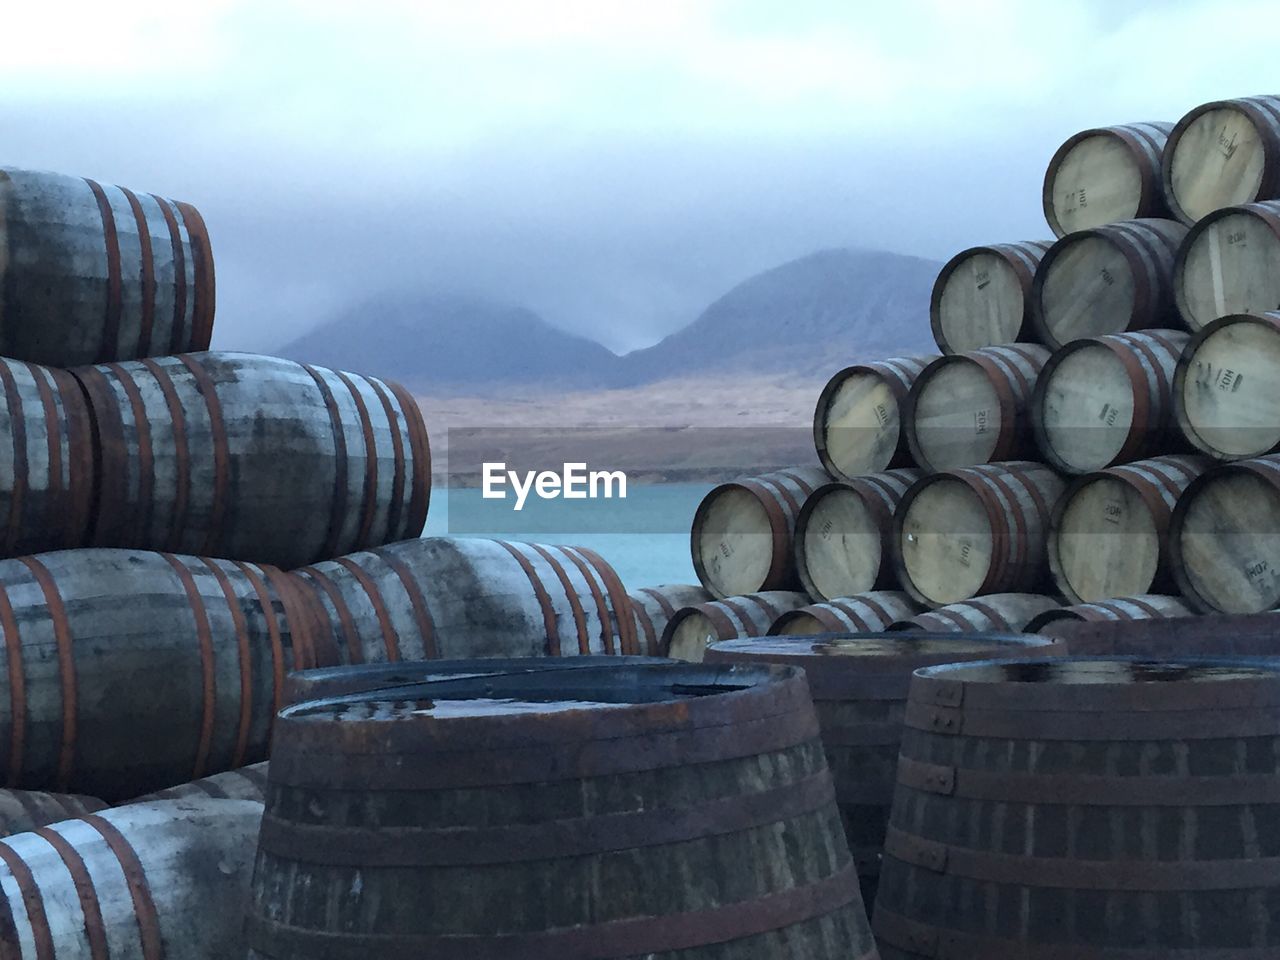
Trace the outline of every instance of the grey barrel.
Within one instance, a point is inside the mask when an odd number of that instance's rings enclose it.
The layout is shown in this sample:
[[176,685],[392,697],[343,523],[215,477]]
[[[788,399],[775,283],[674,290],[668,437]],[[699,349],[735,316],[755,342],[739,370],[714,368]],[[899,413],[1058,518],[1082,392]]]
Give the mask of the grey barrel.
[[783,613],[772,623],[767,635],[774,636],[876,632],[886,630],[890,625],[918,613],[921,607],[906,593],[899,591],[872,591],[866,593],[803,606]]
[[1162,176],[1162,162],[1165,145],[1175,124],[1163,122],[1141,122],[1086,130],[1071,136],[1056,152],[1048,165],[1043,188],[1043,206],[1046,219],[1057,237],[1113,222],[1143,218],[1167,218],[1169,214]]
[[0,355],[61,367],[209,349],[215,309],[214,267],[208,232],[200,214],[192,205],[79,177],[0,167]]
[[1189,330],[1198,331],[1220,317],[1239,314],[1256,314],[1280,309],[1280,201],[1273,200],[1224,208],[1207,215],[1193,226],[1179,249],[1174,269],[1174,293],[1179,312]]
[[641,655],[658,656],[666,655],[662,642],[667,624],[679,609],[694,604],[707,602],[713,599],[705,589],[697,585],[667,584],[634,590],[628,594],[633,614],[638,651]]
[[264,801],[267,782],[268,762],[262,762],[234,770],[227,771],[150,793],[127,802],[142,803],[163,800],[178,800],[207,798],[214,799],[249,800],[260,803]]
[[207,352],[73,370],[86,390],[96,427],[101,482],[92,540],[95,546],[132,547],[249,560],[288,568],[420,534],[424,526],[430,487],[429,447],[421,411],[409,393],[395,383],[251,354]]
[[1051,245],[1051,241],[1029,241],[973,247],[956,254],[941,270],[933,288],[930,312],[931,326],[935,341],[943,354],[955,354],[1032,339],[1033,331],[1030,324],[1032,284],[1039,262]]
[[1162,174],[1172,214],[1184,223],[1192,224],[1218,209],[1256,201],[1280,198],[1280,96],[1266,95],[1203,104],[1188,112],[1170,134],[1163,157]]
[[1059,601],[1053,597],[1037,594],[1006,593],[986,595],[979,598],[959,602],[921,613],[908,619],[898,621],[888,628],[894,631],[959,632],[966,633],[992,631],[1011,633],[1029,632],[1028,625],[1038,616],[1059,606]]
[[871,361],[846,367],[834,375],[821,392],[815,408],[813,426],[815,446],[820,461],[832,477],[848,480],[859,476],[913,465],[902,424],[902,406],[916,377],[936,357],[924,356]]
[[[1171,596],[1149,594],[1129,597],[1118,597],[1098,602],[1078,604],[1049,610],[1032,619],[1025,627],[1027,633],[1037,633],[1052,624],[1066,622],[1124,622],[1169,619],[1194,616],[1196,611],[1182,599]],[[1166,653],[1181,653],[1182,649],[1171,644]]]
[[10,789],[0,789],[0,836],[9,836],[34,830],[52,823],[96,812],[107,808],[108,804],[98,799],[81,795],[52,793],[37,791]]
[[669,657],[691,662],[702,662],[708,643],[737,638],[765,636],[782,615],[805,606],[810,600],[804,593],[784,591],[765,591],[683,607],[668,622],[663,639],[663,647]]

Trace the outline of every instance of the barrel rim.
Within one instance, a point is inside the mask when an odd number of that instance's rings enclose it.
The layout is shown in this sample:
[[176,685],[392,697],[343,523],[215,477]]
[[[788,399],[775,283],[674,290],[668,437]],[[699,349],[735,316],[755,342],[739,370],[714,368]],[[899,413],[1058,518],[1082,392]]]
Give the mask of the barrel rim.
[[1064,229],[1058,219],[1053,204],[1053,189],[1060,166],[1069,151],[1088,138],[1105,137],[1118,140],[1128,148],[1130,158],[1138,170],[1140,182],[1140,191],[1137,211],[1131,219],[1144,218],[1167,218],[1169,212],[1160,171],[1164,150],[1160,151],[1161,156],[1154,168],[1140,162],[1134,157],[1142,151],[1128,127],[1140,124],[1167,126],[1166,137],[1172,132],[1173,123],[1161,121],[1136,121],[1128,124],[1089,128],[1072,135],[1055,151],[1047,167],[1042,189],[1042,204],[1047,224],[1059,239],[1072,232]]

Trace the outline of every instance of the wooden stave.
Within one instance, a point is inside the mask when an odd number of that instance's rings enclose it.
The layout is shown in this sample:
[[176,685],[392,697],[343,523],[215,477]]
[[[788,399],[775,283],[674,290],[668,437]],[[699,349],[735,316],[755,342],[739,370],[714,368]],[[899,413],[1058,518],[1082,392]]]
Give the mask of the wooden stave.
[[[703,587],[716,599],[756,592],[797,590],[800,585],[794,565],[793,539],[795,523],[805,499],[819,486],[830,481],[831,477],[818,467],[797,467],[762,475],[743,478],[716,486],[704,497],[695,511],[690,534],[691,556],[695,573]],[[706,516],[716,499],[730,491],[744,491],[758,502],[768,517],[772,546],[768,571],[755,589],[729,594],[717,584],[709,571],[699,543]]]
[[947,282],[955,271],[966,259],[979,254],[986,254],[997,257],[1009,265],[1023,286],[1024,306],[1022,327],[1014,342],[1027,342],[1033,339],[1029,319],[1031,300],[1031,285],[1040,260],[1052,244],[1052,241],[1020,241],[967,248],[954,256],[943,266],[932,290],[930,306],[930,324],[936,344],[944,355],[956,355],[966,352],[952,348],[948,343],[943,329],[940,310],[943,293]]
[[1280,310],[1261,314],[1239,314],[1218,318],[1194,333],[1184,349],[1175,372],[1173,389],[1174,415],[1181,437],[1190,447],[1218,460],[1232,461],[1266,456],[1280,449],[1280,441],[1270,449],[1245,457],[1219,450],[1201,436],[1187,414],[1185,397],[1186,381],[1195,359],[1197,349],[1214,334],[1225,327],[1239,323],[1253,323],[1264,324],[1280,333]]
[[0,355],[61,367],[135,359],[145,356],[209,349],[215,310],[214,263],[206,226],[198,211],[191,205],[82,178],[3,167],[0,171],[0,316]]
[[1116,621],[1127,622],[1149,619],[1165,619],[1196,615],[1195,611],[1180,598],[1161,594],[1150,594],[1130,597],[1119,597],[1091,603],[1079,603],[1050,610],[1034,618],[1025,626],[1028,633],[1038,633],[1051,624],[1065,621],[1082,622]]
[[[1241,859],[1184,879],[1165,871],[1180,861],[1240,855],[1230,838],[1231,824],[1221,817],[1196,818],[1188,828],[1199,836],[1192,852],[1176,855],[1181,830],[1157,834],[1161,815],[1176,820],[1227,803],[1232,792],[1242,793],[1238,807],[1248,810],[1247,786],[1234,787],[1232,772],[1240,768],[1226,759],[1248,733],[1225,734],[1225,742],[1180,720],[1188,711],[1127,690],[1101,699],[1092,683],[1088,702],[1074,708],[1060,689],[1038,708],[1030,692],[1003,707],[984,689],[995,683],[928,684],[929,669],[909,704],[893,818],[875,927],[882,945],[905,951],[897,956],[934,955],[925,943],[948,943],[948,956],[1121,957],[1217,956],[1261,960],[1276,949],[1239,941],[1239,916],[1224,909],[1216,934],[1236,926],[1224,943],[1162,940],[1160,927],[1172,919],[1185,939],[1189,915],[1203,916],[1204,902],[1190,898],[1193,891],[1232,887],[1231,898],[1239,898],[1253,883],[1232,884],[1228,875],[1250,865]],[[1037,905],[1040,939],[1027,928],[995,929],[993,913],[960,908],[979,892],[983,888],[990,897]],[[1126,838],[1140,831],[1141,843],[1102,845],[1112,838],[1102,829],[1095,844],[1079,833],[1109,814],[1124,817]],[[1165,756],[1195,746],[1199,760],[1190,761],[1203,776],[1168,776],[1169,787],[1159,786]],[[1254,707],[1239,708],[1241,694],[1223,711],[1205,707],[1190,713],[1224,730]],[[974,881],[995,866],[983,853],[998,847],[1009,851],[1002,881]],[[1009,730],[1006,749],[969,751],[995,726]],[[1107,923],[1114,935],[1100,938],[1099,917],[1146,918],[1141,938],[1132,936],[1132,922]],[[1002,828],[983,841],[995,805],[1019,839],[1008,846]],[[1116,892],[1075,900],[1082,889],[1107,890],[1110,884]],[[1193,781],[1199,789],[1199,802],[1175,786]],[[1050,727],[1082,721],[1076,733],[1054,733]],[[1095,798],[1083,780],[1091,775],[1106,793]],[[1274,812],[1274,800],[1251,807],[1259,817]],[[1218,659],[1199,662],[1232,667],[1257,662]],[[1208,828],[1227,838],[1216,844],[1200,839]],[[1102,704],[1127,700],[1130,714]],[[1126,727],[1131,717],[1143,717],[1139,733]],[[1042,858],[1014,863],[1029,848]],[[1029,774],[1029,764],[1041,761],[1046,774]],[[1082,712],[1108,711],[1091,724]],[[925,849],[934,865],[922,876]],[[1063,890],[1062,898],[1042,895],[1050,887]],[[1108,722],[1114,729],[1102,737],[1079,731],[1104,731]],[[939,719],[933,730],[922,729],[930,715]],[[1210,755],[1215,748],[1224,754],[1215,765]],[[1062,831],[1069,817],[1080,829]],[[1064,931],[1077,934],[1075,941],[1062,941]],[[1163,898],[1159,905],[1139,897]]]
[[446,659],[595,654],[632,654],[639,651],[632,606],[614,569],[593,551],[578,547],[462,538],[434,537],[402,541],[291,571],[320,613],[319,629],[325,648],[336,651],[336,663],[352,664]]
[[[816,403],[813,424],[814,441],[817,455],[824,468],[832,478],[850,480],[869,471],[849,472],[836,463],[829,450],[827,415],[836,394],[846,379],[855,374],[876,375],[889,389],[900,409],[915,378],[934,357],[918,357],[894,358],[857,364],[846,367],[835,374],[823,388]],[[892,458],[871,472],[914,466],[901,427]]]
[[173,800],[202,799],[251,801],[260,804],[264,802],[268,773],[268,761],[265,761],[156,791],[128,801],[127,805]]
[[892,624],[918,612],[919,606],[903,591],[881,590],[810,604],[782,613],[767,630],[766,636],[784,636],[794,632],[786,629],[805,617],[815,620],[821,629],[814,630],[813,634],[834,633],[872,633],[887,630]]
[[877,579],[862,592],[893,589],[896,584],[888,559],[889,545],[892,532],[892,518],[901,499],[910,485],[920,479],[920,471],[909,468],[866,475],[845,481],[835,480],[817,487],[805,500],[797,517],[793,537],[794,563],[801,588],[812,598],[819,601],[834,600],[821,590],[811,572],[805,549],[810,519],[823,498],[830,496],[836,491],[850,491],[864,503],[881,532],[882,554]]
[[[451,844],[444,854],[435,845],[415,841],[414,868],[384,870],[354,842],[293,843],[289,828],[311,819],[295,800],[306,793],[317,807],[342,801],[310,760],[327,731],[293,735],[288,711],[271,769],[271,794],[249,913],[250,958],[309,953],[295,935],[311,931],[343,957],[384,956],[495,957],[624,956],[629,949],[676,960],[707,955],[698,943],[728,943],[716,954],[726,959],[876,956],[851,871],[811,705],[799,673],[650,664],[633,670],[643,688],[655,674],[710,692],[717,677],[743,688],[731,697],[699,696],[598,712],[594,727],[580,711],[435,720],[446,739],[398,736],[415,724],[407,717],[390,744],[374,744],[376,721],[345,722],[341,763],[375,764],[386,749],[404,751],[404,773],[369,784],[362,807],[381,809],[392,793],[411,799],[409,776],[443,801],[414,812],[400,800],[378,819],[378,833],[394,823],[408,840],[436,826],[488,834],[496,827],[528,832],[584,822],[557,844]],[[353,889],[337,877],[361,860],[362,891],[376,899],[408,884],[410,900],[441,901],[427,891],[446,883],[464,864],[472,876],[465,892],[452,882],[445,888],[471,905],[411,911],[373,925],[370,918],[325,931],[326,921],[281,886],[282,879],[316,871],[334,878],[334,889]],[[711,889],[662,880],[664,858],[698,858],[709,843],[718,848],[718,863],[738,861],[737,844],[752,840],[755,857],[773,858],[788,843],[790,868],[773,877],[745,862],[740,882]],[[740,811],[728,823],[689,816],[705,802],[763,788],[811,793],[799,818],[795,801]],[[627,871],[618,896],[594,902],[588,917],[584,901],[552,910],[542,894],[568,870],[592,874],[566,883],[571,890],[621,870]],[[526,755],[530,747],[573,751],[581,758],[547,777],[534,762],[496,770],[481,756],[456,757],[454,749],[472,743],[492,755]],[[592,831],[593,821],[607,813],[626,817],[662,810],[660,830]],[[811,894],[789,908],[756,899],[789,888]],[[672,928],[650,918],[704,910],[713,912]],[[793,925],[792,909],[830,917]],[[441,698],[429,684],[405,690],[407,695]],[[694,755],[701,757],[699,783],[685,775]],[[608,922],[636,917],[624,938]],[[442,782],[434,751],[454,769]],[[524,931],[531,940],[509,945],[505,935]],[[546,877],[513,889],[520,877]],[[476,886],[488,891],[482,902],[473,899]],[[623,861],[597,849],[625,851]],[[512,671],[538,670],[511,662]],[[674,750],[673,734],[688,748]],[[675,845],[662,838],[687,836]],[[351,850],[336,860],[330,851]],[[829,902],[838,881],[838,902]]]
[[1167,122],[1138,122],[1084,130],[1072,136],[1055,152],[1047,168],[1042,190],[1042,204],[1047,222],[1056,237],[1061,238],[1070,232],[1062,228],[1058,220],[1053,199],[1054,179],[1062,162],[1075,146],[1090,137],[1107,137],[1117,140],[1125,146],[1138,168],[1141,184],[1139,201],[1133,219],[1167,219],[1171,217],[1162,179],[1162,160],[1165,144],[1175,125]]
[[1182,209],[1172,185],[1172,169],[1178,143],[1190,125],[1203,114],[1220,109],[1232,109],[1245,114],[1261,136],[1265,158],[1262,183],[1258,195],[1253,200],[1280,199],[1280,96],[1264,96],[1214,101],[1197,106],[1182,118],[1169,135],[1162,162],[1162,179],[1171,214],[1175,220],[1188,225],[1194,224],[1197,220]]
[[904,430],[913,461],[926,471],[939,472],[943,469],[928,461],[916,432],[915,418],[917,401],[932,377],[952,363],[971,362],[981,369],[995,390],[1000,406],[1001,418],[1000,431],[996,446],[987,462],[1016,460],[1031,455],[1034,451],[1029,415],[1029,408],[1036,384],[1051,356],[1048,350],[1037,344],[1015,344],[990,347],[968,353],[940,357],[931,363],[920,373],[908,394],[902,413]]
[[1184,448],[1180,432],[1175,427],[1175,382],[1178,363],[1190,338],[1184,331],[1149,329],[1141,331],[1092,337],[1073,341],[1056,350],[1045,364],[1036,382],[1031,403],[1031,421],[1038,452],[1050,466],[1066,474],[1080,475],[1082,471],[1059,454],[1050,441],[1044,421],[1044,407],[1054,372],[1068,355],[1091,344],[1101,344],[1111,350],[1125,368],[1134,392],[1135,414],[1125,445],[1109,467]]
[[1137,493],[1149,512],[1158,538],[1159,550],[1156,573],[1146,592],[1159,595],[1179,591],[1174,574],[1170,530],[1171,518],[1178,501],[1192,483],[1211,466],[1206,458],[1195,456],[1167,456],[1147,459],[1088,473],[1075,479],[1058,500],[1054,508],[1049,535],[1048,552],[1050,570],[1057,590],[1072,606],[1100,602],[1086,600],[1071,585],[1063,569],[1058,547],[1064,516],[1073,498],[1089,484],[1103,478],[1117,480],[1127,485]]
[[1070,244],[1089,238],[1101,238],[1112,244],[1124,257],[1135,279],[1135,303],[1124,327],[1107,333],[1121,333],[1139,330],[1180,328],[1181,323],[1173,301],[1173,266],[1177,250],[1185,236],[1186,228],[1175,221],[1149,219],[1125,221],[1070,234],[1057,241],[1040,261],[1033,283],[1031,324],[1037,341],[1055,351],[1071,341],[1060,341],[1048,326],[1043,314],[1041,298],[1046,279],[1054,262]]
[[1014,634],[1036,632],[1029,629],[1028,624],[1048,610],[1057,609],[1059,602],[1056,598],[1038,594],[1006,593],[988,595],[926,611],[894,623],[888,629],[895,632],[918,631],[940,633],[1000,632]]
[[[381,380],[250,354],[210,352],[73,369],[90,402],[101,478],[90,543],[95,546],[166,550],[268,563],[286,568],[419,534],[425,521],[430,488],[430,456],[421,411],[403,387]],[[137,437],[136,423],[146,422],[145,439]],[[288,507],[302,513],[290,519]]]
[[704,655],[705,649],[686,653],[678,642],[677,633],[684,622],[694,616],[702,617],[705,624],[713,631],[706,644],[745,637],[765,637],[780,617],[809,603],[809,597],[802,593],[791,591],[761,591],[754,594],[725,598],[688,606],[676,611],[668,623],[662,638],[662,648],[669,657],[695,663],[701,662],[701,656],[695,657],[693,653]]
[[639,654],[646,656],[665,656],[661,643],[667,623],[679,608],[712,600],[711,595],[699,585],[664,584],[655,587],[641,588],[631,591],[628,595],[633,613]]
[[[1280,239],[1280,200],[1269,200],[1221,208],[1205,216],[1191,226],[1176,255],[1174,266],[1174,293],[1175,305],[1185,327],[1194,334],[1202,329],[1218,317],[1212,317],[1207,320],[1195,316],[1186,301],[1184,277],[1190,253],[1199,237],[1217,221],[1230,215],[1249,215],[1259,220]],[[1257,310],[1231,311],[1227,315],[1246,313],[1259,314],[1269,312],[1264,309]]]

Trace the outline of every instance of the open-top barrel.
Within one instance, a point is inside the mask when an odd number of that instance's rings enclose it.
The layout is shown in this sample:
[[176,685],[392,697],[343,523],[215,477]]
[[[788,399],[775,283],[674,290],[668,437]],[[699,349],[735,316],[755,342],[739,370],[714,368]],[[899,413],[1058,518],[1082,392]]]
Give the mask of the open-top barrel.
[[1176,126],[1167,140],[1162,166],[1165,191],[1173,216],[1190,225],[1216,210],[1260,200],[1280,198],[1280,96],[1271,95],[1207,103],[1192,109]]
[[1166,141],[1175,124],[1162,122],[1141,122],[1086,130],[1071,136],[1056,152],[1048,165],[1043,188],[1043,207],[1046,219],[1056,236],[1120,221],[1142,218],[1162,218],[1170,216],[1160,169]]

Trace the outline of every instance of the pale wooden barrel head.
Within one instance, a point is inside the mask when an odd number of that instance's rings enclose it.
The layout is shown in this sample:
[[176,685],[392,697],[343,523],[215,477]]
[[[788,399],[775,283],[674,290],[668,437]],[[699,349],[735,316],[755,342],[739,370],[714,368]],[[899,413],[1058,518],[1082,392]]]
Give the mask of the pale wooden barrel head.
[[1133,390],[1123,363],[1116,353],[1103,344],[1088,343],[1066,352],[1044,375],[1038,416],[1044,442],[1063,467],[1082,473],[1107,467],[1121,453],[1133,424],[1135,401]]
[[679,613],[679,622],[672,628],[670,647],[668,653],[668,658],[692,662],[703,662],[707,644],[716,639],[714,628],[705,614],[697,610],[690,610]]
[[1241,111],[1224,106],[1200,114],[1184,128],[1171,149],[1169,181],[1176,204],[1192,222],[1220,208],[1242,204],[1258,199],[1265,170],[1265,151],[1258,131],[1251,120]]
[[1081,139],[1069,149],[1054,171],[1050,188],[1052,208],[1062,235],[1140,216],[1143,184],[1142,172],[1132,151],[1116,136],[1099,133]]
[[1186,434],[1197,446],[1219,457],[1238,458],[1265,454],[1280,443],[1280,332],[1264,323],[1244,322],[1226,323],[1206,333],[1200,342],[1190,347],[1179,375],[1179,415]]
[[944,281],[939,301],[938,317],[946,344],[952,353],[961,353],[992,345],[1011,343],[1018,339],[1022,329],[1025,310],[1023,286],[1016,272],[1006,259],[991,252],[978,251],[956,263]]
[[1160,539],[1154,518],[1142,497],[1132,486],[1112,477],[1100,477],[1084,483],[1074,491],[1062,512],[1054,547],[1055,571],[1063,587],[1081,601],[1088,602],[1147,593],[1157,576],[1160,550]]
[[905,572],[915,590],[929,602],[942,605],[968,599],[976,595],[986,579],[993,555],[993,533],[990,521],[978,495],[961,481],[942,477],[918,489],[903,511],[899,549]]
[[883,552],[880,528],[873,514],[859,493],[846,487],[833,487],[816,501],[807,516],[802,547],[807,574],[818,596],[828,598],[847,597],[873,590],[879,576]]
[[901,426],[898,402],[884,377],[872,371],[855,371],[845,378],[832,394],[828,407],[825,430],[826,451],[832,462],[844,476],[857,476],[882,470],[892,461],[898,446]]
[[918,387],[912,407],[912,426],[919,455],[931,469],[938,471],[988,462],[997,445],[1002,425],[1002,413],[997,390],[983,369],[974,361],[959,358],[939,362]]
[[1182,572],[1194,593],[1213,609],[1231,613],[1256,613],[1280,608],[1280,494],[1262,479],[1242,470],[1232,470],[1200,485],[1186,503],[1177,533]]
[[725,596],[741,595],[759,590],[766,579],[773,563],[774,543],[769,516],[763,504],[747,490],[734,486],[728,486],[716,492],[705,506],[696,540],[702,570],[708,581],[707,586]]
[[1040,315],[1046,330],[1057,344],[1126,330],[1135,305],[1136,282],[1129,264],[1120,248],[1103,236],[1089,235],[1065,241],[1046,266],[1039,302]]
[[824,633],[827,629],[816,617],[808,613],[796,612],[789,617],[779,631],[779,635],[788,636],[811,636]]
[[1183,254],[1177,278],[1179,304],[1185,320],[1192,330],[1198,330],[1219,317],[1235,314],[1264,312],[1280,309],[1280,236],[1258,216],[1241,212],[1228,212],[1203,224],[1189,240]]

